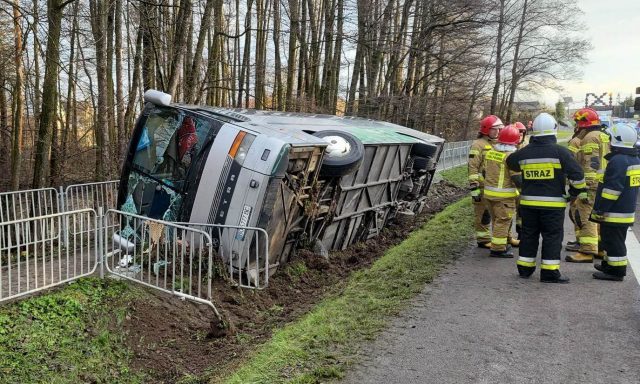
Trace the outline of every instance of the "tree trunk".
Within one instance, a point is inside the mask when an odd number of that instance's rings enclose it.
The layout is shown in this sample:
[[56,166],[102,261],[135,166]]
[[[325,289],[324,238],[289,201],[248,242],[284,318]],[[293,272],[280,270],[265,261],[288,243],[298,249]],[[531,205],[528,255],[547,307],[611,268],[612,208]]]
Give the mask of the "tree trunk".
[[[24,112],[24,72],[22,54],[23,47],[22,34],[20,23],[22,17],[19,6],[18,0],[13,0],[13,16],[14,38],[15,47],[14,48],[14,62],[16,75],[13,98],[13,121],[11,163],[11,190],[18,190],[20,186],[22,143],[24,122],[23,118]],[[4,97],[4,90],[2,90],[3,95]]]
[[125,138],[127,137],[127,128],[125,125],[125,115],[123,77],[122,26],[122,18],[124,17],[123,13],[122,4],[123,0],[115,0],[115,55],[116,77],[116,84],[117,136],[116,159],[120,159],[124,151]]
[[192,103],[196,98],[197,91],[195,93],[196,85],[199,79],[200,68],[202,64],[203,52],[207,37],[208,26],[210,25],[213,6],[216,0],[207,0],[205,6],[197,41],[192,63],[190,63],[190,69],[185,80],[185,103]]
[[275,69],[274,94],[272,97],[275,100],[273,108],[277,110],[284,110],[284,99],[282,79],[282,66],[280,52],[280,31],[281,25],[280,4],[280,0],[273,0],[273,15],[274,19],[273,30],[274,56],[274,71]]
[[49,0],[47,9],[48,23],[48,34],[45,67],[45,72],[42,96],[42,105],[35,153],[34,172],[32,188],[43,188],[48,162],[49,153],[51,146],[53,124],[56,124],[56,119],[58,96],[57,87],[61,25],[63,13],[62,0]]
[[[90,0],[91,26],[96,52],[96,74],[99,90],[106,89],[108,85],[107,74],[107,46],[105,36],[107,28],[108,4],[108,0]],[[109,107],[108,96],[106,92],[98,92],[98,103],[97,118],[95,130],[96,142],[96,154],[95,173],[97,181],[103,181],[107,179],[108,175],[108,135],[107,137],[108,123],[107,116]]]
[[297,39],[300,33],[299,28],[299,11],[298,0],[288,0],[289,8],[290,27],[288,55],[286,88],[286,105],[284,109],[288,111],[294,110],[293,105],[294,104],[293,97],[294,83],[296,71],[297,57],[298,54]]
[[500,3],[499,8],[499,13],[498,30],[496,44],[496,54],[495,77],[495,82],[492,95],[490,110],[490,114],[495,114],[497,106],[498,100],[498,96],[500,88],[501,82],[502,58],[502,46],[503,42],[502,39],[504,24],[504,16],[505,0],[499,0]]
[[513,113],[513,107],[517,85],[518,85],[518,75],[517,68],[520,57],[520,50],[523,38],[523,35],[527,20],[526,19],[528,7],[528,0],[523,1],[521,18],[519,26],[518,37],[517,39],[513,57],[512,72],[509,100],[507,106],[507,110],[506,121],[511,121]]
[[174,53],[172,58],[167,92],[173,96],[176,92],[180,76],[182,63],[184,58],[186,38],[186,35],[189,30],[189,24],[191,20],[191,0],[181,0],[177,19],[176,32],[172,45]]

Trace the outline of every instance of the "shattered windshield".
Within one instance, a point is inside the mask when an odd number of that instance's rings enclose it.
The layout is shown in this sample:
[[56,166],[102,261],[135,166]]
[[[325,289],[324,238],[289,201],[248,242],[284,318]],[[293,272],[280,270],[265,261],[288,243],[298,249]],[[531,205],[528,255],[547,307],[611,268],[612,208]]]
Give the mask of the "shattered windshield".
[[129,166],[126,194],[120,208],[124,212],[140,214],[150,217],[170,221],[178,220],[182,204],[189,185],[189,180],[195,183],[197,170],[206,156],[206,149],[220,127],[218,122],[208,120],[174,108],[152,107],[141,121],[142,126],[132,159],[128,162]]
[[133,161],[133,169],[161,183],[166,187],[181,191],[189,168],[203,148],[204,143],[211,130],[211,124],[206,120],[187,115],[181,111],[173,109],[154,108],[148,116],[137,144]]

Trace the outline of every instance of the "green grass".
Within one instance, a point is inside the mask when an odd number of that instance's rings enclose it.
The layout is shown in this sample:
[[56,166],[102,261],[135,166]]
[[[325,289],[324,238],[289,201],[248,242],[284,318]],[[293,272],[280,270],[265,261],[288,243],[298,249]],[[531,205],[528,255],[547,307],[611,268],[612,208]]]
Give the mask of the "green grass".
[[468,185],[468,169],[467,165],[463,165],[448,170],[442,171],[441,174],[442,178],[459,187],[464,188]]
[[144,382],[143,378],[129,370],[130,355],[122,340],[122,333],[114,330],[125,318],[125,299],[132,293],[125,283],[95,278],[81,279],[61,289],[44,295],[23,300],[0,308],[0,383],[72,383],[83,382],[106,383],[133,383]]
[[557,134],[557,138],[560,140],[564,139],[569,138],[573,135],[573,131],[567,130],[558,130]]
[[389,250],[369,269],[357,272],[350,278],[343,293],[337,297],[327,298],[301,319],[274,333],[272,339],[262,346],[250,360],[225,381],[229,383],[317,383],[343,376],[345,368],[354,361],[354,354],[357,343],[373,339],[385,326],[390,319],[408,304],[408,300],[421,291],[426,283],[431,281],[456,253],[467,246],[467,242],[460,240],[471,237],[473,230],[470,199],[463,199],[447,208],[409,236],[405,241]]

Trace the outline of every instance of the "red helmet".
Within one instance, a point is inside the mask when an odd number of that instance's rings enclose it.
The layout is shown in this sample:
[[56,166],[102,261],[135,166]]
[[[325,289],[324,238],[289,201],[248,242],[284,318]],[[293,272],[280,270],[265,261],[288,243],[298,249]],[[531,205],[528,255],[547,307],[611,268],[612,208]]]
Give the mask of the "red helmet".
[[525,132],[527,129],[523,123],[521,122],[517,122],[512,125],[514,126],[521,132]]
[[595,110],[591,108],[582,108],[574,113],[573,118],[576,123],[578,128],[586,128],[594,126],[600,126],[601,124],[600,118]]
[[513,125],[509,125],[500,130],[497,139],[498,143],[510,145],[516,145],[520,143],[521,137],[519,130]]
[[500,129],[504,127],[504,125],[500,119],[497,116],[493,115],[488,115],[480,121],[480,132],[484,135],[489,135],[489,133],[490,129],[495,128]]

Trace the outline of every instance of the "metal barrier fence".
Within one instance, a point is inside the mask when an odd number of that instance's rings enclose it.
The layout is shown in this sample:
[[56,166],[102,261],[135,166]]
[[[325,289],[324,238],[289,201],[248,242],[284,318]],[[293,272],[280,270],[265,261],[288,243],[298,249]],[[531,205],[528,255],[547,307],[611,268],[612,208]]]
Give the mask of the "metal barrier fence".
[[442,154],[438,162],[437,169],[439,171],[447,170],[459,166],[466,164],[468,160],[469,150],[473,140],[467,140],[469,141],[449,142],[445,143]]
[[212,239],[214,249],[226,265],[226,276],[233,284],[244,288],[263,289],[268,285],[269,275],[269,237],[265,229],[254,227],[244,227],[231,225],[209,224],[178,223],[185,226],[199,229],[209,234]]
[[[81,230],[89,226],[96,228],[97,213],[90,208],[71,212],[54,213],[33,218],[27,218],[0,223],[0,302],[40,291],[94,273],[96,269],[98,258],[98,248],[96,232],[88,232]],[[60,236],[63,224],[75,229],[77,234],[66,237],[63,242]]]
[[[62,204],[64,211],[72,211],[80,209],[89,208],[93,209],[97,211],[99,208],[108,209],[116,208],[119,181],[115,180],[113,181],[99,182],[83,184],[76,184],[68,186],[64,191],[60,193]],[[115,223],[106,223],[107,226],[115,226]],[[84,231],[90,231],[95,228],[85,228]],[[61,186],[60,191],[63,191]]]
[[[214,276],[214,253],[210,235],[203,231],[177,224],[110,209],[103,217],[104,229],[104,259],[106,270],[113,275],[171,294],[210,306],[219,318],[219,314],[212,300],[212,280]],[[108,223],[117,223],[109,227]]]

